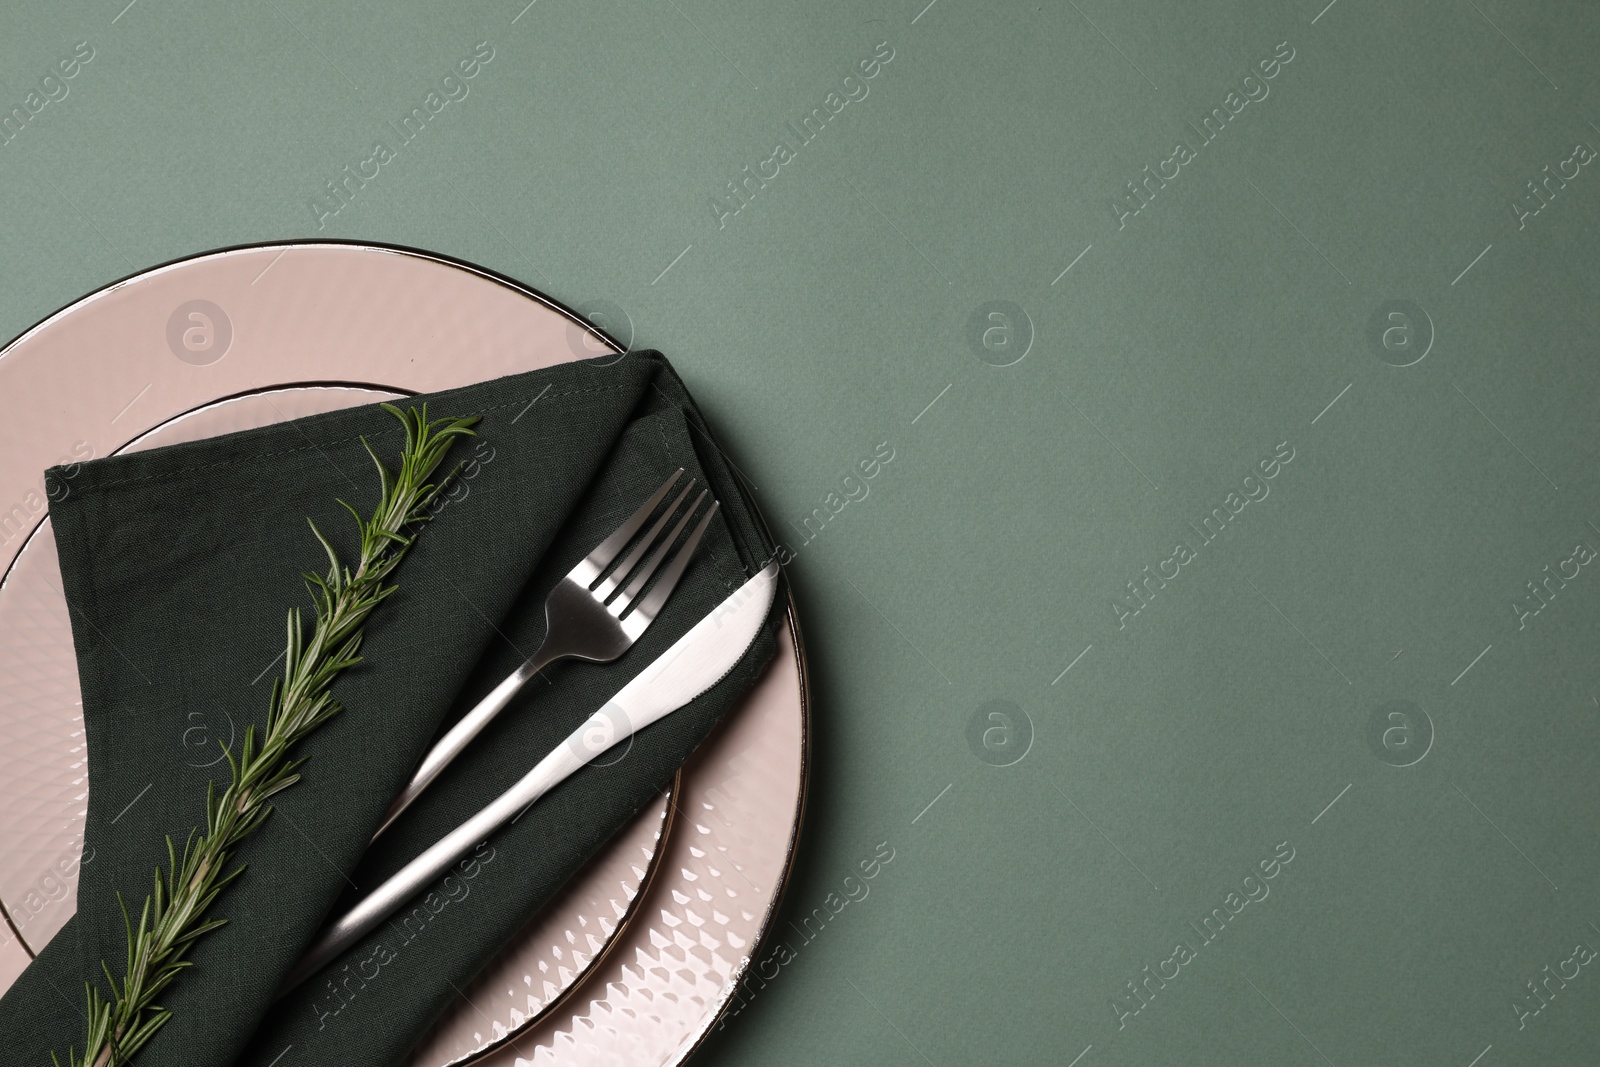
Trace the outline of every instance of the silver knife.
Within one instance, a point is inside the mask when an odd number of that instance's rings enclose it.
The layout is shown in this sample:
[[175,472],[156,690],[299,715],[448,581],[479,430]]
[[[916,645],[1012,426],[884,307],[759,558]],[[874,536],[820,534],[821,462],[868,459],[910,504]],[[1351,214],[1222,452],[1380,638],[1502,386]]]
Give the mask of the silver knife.
[[740,587],[625,686],[505,793],[419,855],[328,928],[289,974],[278,992],[280,998],[348,949],[507,822],[592,759],[705,692],[729,673],[752,643],[767,616],[776,592],[778,565],[774,561]]

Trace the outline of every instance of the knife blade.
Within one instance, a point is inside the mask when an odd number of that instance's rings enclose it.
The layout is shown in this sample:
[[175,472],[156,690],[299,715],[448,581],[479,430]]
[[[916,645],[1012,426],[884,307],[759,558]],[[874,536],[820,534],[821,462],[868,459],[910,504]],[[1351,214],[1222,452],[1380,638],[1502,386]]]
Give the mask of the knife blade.
[[344,952],[493,833],[594,758],[694,699],[728,675],[755,639],[776,595],[778,564],[774,561],[748,580],[621,689],[507,791],[411,861],[327,929],[286,978],[278,993],[280,998]]

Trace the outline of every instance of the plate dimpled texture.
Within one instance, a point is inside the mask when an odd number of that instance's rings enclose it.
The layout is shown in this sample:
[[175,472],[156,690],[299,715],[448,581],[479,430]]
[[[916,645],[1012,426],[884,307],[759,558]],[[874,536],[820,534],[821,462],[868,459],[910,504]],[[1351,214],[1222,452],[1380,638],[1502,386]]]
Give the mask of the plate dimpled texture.
[[14,931],[2,931],[7,940],[18,936],[31,954],[42,948],[73,913],[88,793],[85,746],[68,611],[61,594],[53,536],[47,519],[32,537],[15,566],[0,585],[0,749],[0,781],[6,782],[6,802],[0,805],[0,837],[11,860],[0,865],[0,900],[5,902]]

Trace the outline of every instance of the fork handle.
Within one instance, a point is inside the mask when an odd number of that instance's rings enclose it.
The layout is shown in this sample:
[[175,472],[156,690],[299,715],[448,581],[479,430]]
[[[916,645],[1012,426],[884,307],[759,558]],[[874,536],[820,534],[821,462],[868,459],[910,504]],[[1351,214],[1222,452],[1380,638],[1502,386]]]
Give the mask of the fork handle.
[[415,800],[432,782],[509,703],[519,690],[549,663],[568,654],[548,639],[530,658],[492,690],[445,734],[427,753],[408,784],[392,803],[382,823],[371,839],[376,840]]
[[325,930],[280,986],[276,997],[281,997],[357,942],[495,831],[596,755],[574,739],[589,731],[613,731],[616,727],[610,703],[584,723],[568,741],[557,746],[515,785],[416,857]]

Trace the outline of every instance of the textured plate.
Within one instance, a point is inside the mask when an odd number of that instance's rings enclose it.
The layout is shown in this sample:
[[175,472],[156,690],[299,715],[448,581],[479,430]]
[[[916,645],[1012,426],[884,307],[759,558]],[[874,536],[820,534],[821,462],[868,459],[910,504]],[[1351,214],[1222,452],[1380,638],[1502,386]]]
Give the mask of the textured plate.
[[[71,485],[44,485],[41,471],[51,464],[212,434],[402,393],[428,392],[618,349],[543,297],[479,270],[420,253],[371,246],[311,243],[229,250],[167,265],[111,286],[53,315],[0,351],[0,612],[0,908],[9,927],[0,931],[0,990],[72,912],[80,852],[87,783],[70,634],[44,510]],[[416,1067],[459,1062],[524,1031],[501,1055],[529,1048],[541,1062],[678,1063],[716,1021],[770,919],[788,869],[802,806],[806,736],[803,665],[785,628],[786,653],[679,778],[677,799],[651,806],[485,971],[460,1008],[431,1035]],[[173,741],[177,758],[206,759],[220,726],[197,724]]]

